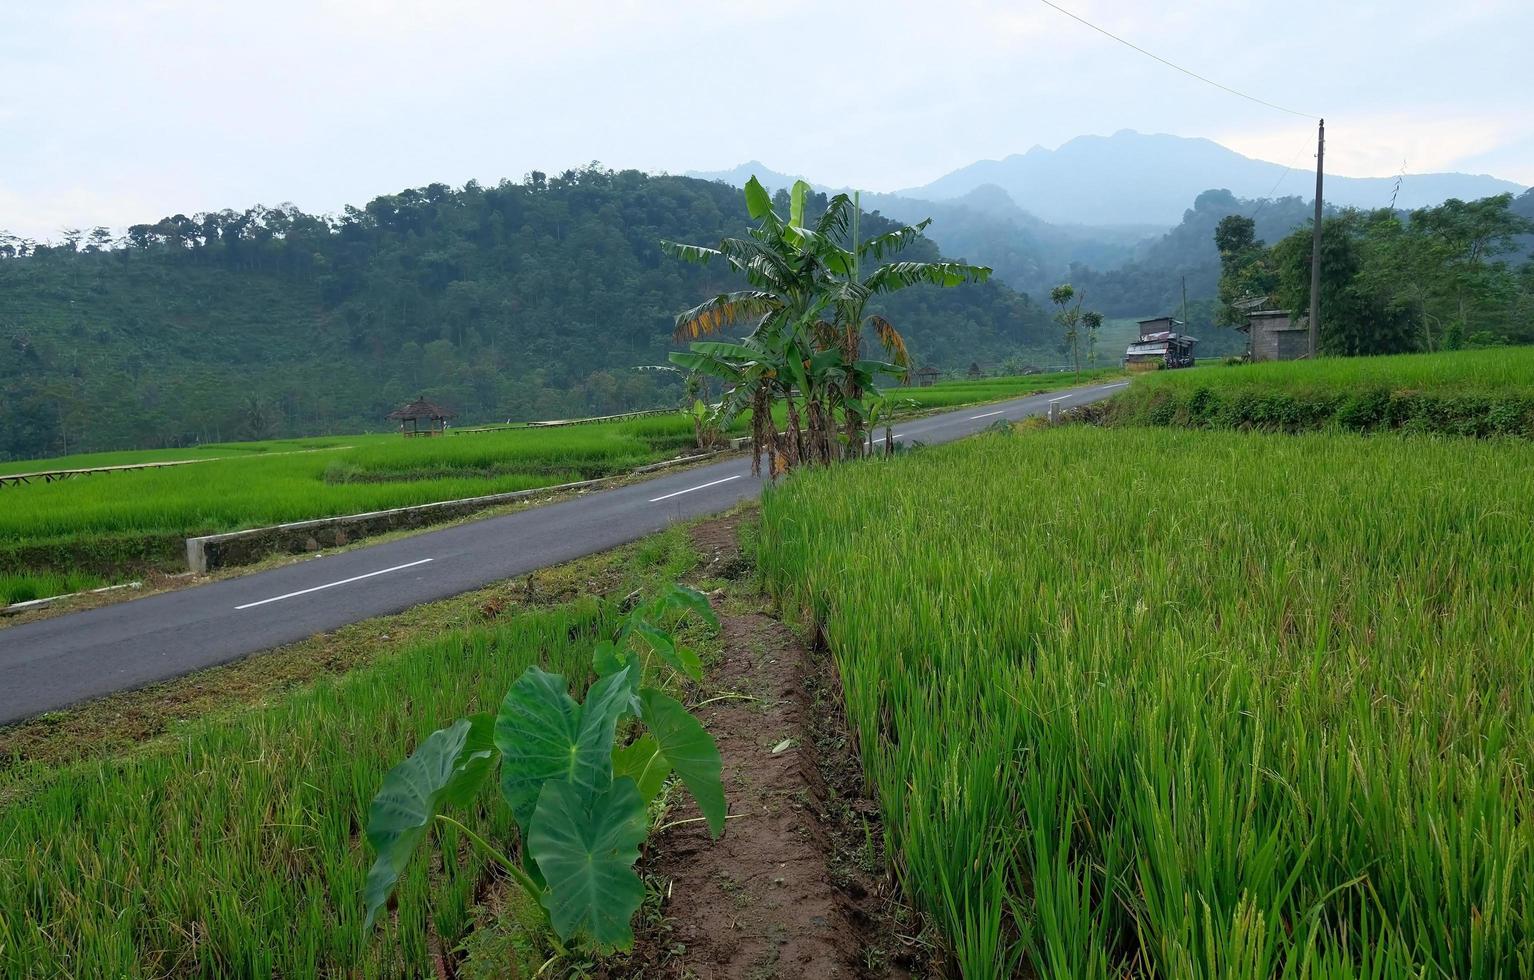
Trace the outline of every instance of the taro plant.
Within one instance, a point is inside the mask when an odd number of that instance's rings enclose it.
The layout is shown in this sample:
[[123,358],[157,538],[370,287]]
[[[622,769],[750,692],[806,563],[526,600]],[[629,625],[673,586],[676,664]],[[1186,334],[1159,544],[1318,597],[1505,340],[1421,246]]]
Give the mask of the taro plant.
[[[648,830],[650,807],[673,772],[696,800],[713,837],[723,832],[726,806],[721,783],[721,759],[715,741],[684,705],[644,678],[668,670],[696,681],[702,678],[701,659],[666,626],[690,615],[717,629],[717,620],[700,592],[673,584],[664,593],[618,617],[614,631],[595,645],[592,662],[597,676],[582,704],[570,696],[567,678],[530,666],[510,688],[495,715],[477,714],[433,733],[386,776],[371,805],[366,837],[377,854],[364,890],[370,928],[411,857],[436,823],[453,826],[497,862],[542,910],[561,942],[583,941],[599,948],[626,947],[632,943],[631,919],[644,898],[644,887],[634,868]],[[443,811],[469,805],[498,766],[500,791],[519,828],[522,844],[519,862]],[[627,744],[615,744],[623,720],[633,718],[644,731]]]

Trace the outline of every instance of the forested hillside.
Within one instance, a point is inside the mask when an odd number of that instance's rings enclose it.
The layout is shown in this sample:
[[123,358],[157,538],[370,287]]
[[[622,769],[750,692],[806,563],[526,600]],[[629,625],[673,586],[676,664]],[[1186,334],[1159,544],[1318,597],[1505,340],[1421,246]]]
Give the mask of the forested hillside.
[[[661,255],[660,239],[703,242],[743,230],[747,219],[739,188],[699,180],[592,168],[551,176],[533,173],[520,183],[454,188],[438,184],[381,197],[334,218],[306,214],[290,206],[174,217],[132,227],[120,243],[103,228],[43,246],[0,235],[0,390],[6,423],[0,430],[0,459],[108,448],[181,445],[202,441],[383,428],[385,413],[421,392],[458,410],[461,422],[613,412],[675,402],[681,386],[674,372],[638,369],[664,363],[675,313],[738,283],[723,270],[692,267]],[[887,299],[880,309],[899,325],[919,362],[957,368],[1054,346],[1048,314],[1005,285],[994,283],[951,290],[912,289]],[[937,246],[920,239],[907,252],[912,258],[937,258]],[[872,214],[862,230],[875,235],[893,224]]]
[[1258,200],[1239,199],[1228,190],[1218,189],[1201,192],[1176,227],[1138,247],[1134,259],[1115,269],[1105,271],[1077,264],[1068,274],[1073,285],[1087,292],[1088,304],[1110,315],[1146,316],[1173,313],[1180,309],[1184,280],[1191,303],[1214,299],[1221,272],[1219,252],[1215,243],[1215,230],[1223,218],[1238,214],[1254,219],[1258,237],[1272,243],[1311,219],[1313,204],[1298,197]]

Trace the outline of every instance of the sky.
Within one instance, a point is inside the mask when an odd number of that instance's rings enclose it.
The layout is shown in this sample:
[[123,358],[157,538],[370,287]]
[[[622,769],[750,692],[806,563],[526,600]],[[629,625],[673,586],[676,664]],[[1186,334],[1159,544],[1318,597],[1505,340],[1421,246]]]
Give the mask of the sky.
[[[1265,108],[1181,75],[1037,2],[734,0],[526,3],[521,0],[6,0],[0,13],[0,229],[39,239],[56,238],[64,227],[124,226],[171,214],[289,202],[318,213],[432,181],[486,183],[590,163],[660,172],[725,169],[750,159],[831,185],[889,191],[923,184],[967,163],[1126,128],[1209,138],[1250,156],[1309,167],[1315,121]],[[1533,5],[1529,0],[1268,0],[1058,0],[1067,9],[1184,67],[1273,103],[1327,118],[1327,170],[1356,177],[1459,169],[1534,184]]]

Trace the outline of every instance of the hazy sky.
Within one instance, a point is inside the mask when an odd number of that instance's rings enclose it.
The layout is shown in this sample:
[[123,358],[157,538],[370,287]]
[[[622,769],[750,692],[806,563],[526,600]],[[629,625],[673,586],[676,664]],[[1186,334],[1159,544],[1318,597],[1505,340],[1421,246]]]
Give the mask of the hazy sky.
[[[964,164],[1123,128],[1211,138],[1249,155],[1308,167],[1315,123],[1253,105],[1182,76],[1031,0],[818,3],[798,0],[523,3],[473,0],[0,0],[0,229],[52,238],[61,227],[151,221],[165,214],[288,201],[317,212],[430,181],[494,180],[590,162],[652,170],[722,169],[751,158],[828,183],[887,190],[921,184]],[[1287,0],[1283,2],[1060,0],[1062,5],[1176,62],[1270,101],[1328,117],[1328,170],[1358,176],[1455,169],[1534,183],[1533,4],[1530,0]]]

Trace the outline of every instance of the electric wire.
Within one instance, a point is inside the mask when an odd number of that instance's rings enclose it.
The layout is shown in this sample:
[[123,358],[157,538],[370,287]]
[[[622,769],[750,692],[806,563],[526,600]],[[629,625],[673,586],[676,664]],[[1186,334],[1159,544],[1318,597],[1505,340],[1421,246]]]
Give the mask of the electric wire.
[[1319,118],[1315,115],[1297,111],[1256,97],[1235,89],[1192,71],[1136,45],[1129,41],[1087,20],[1049,0],[1039,0],[1044,4],[1090,28],[1158,62],[1184,74],[1236,96],[1272,109],[1308,119]]

